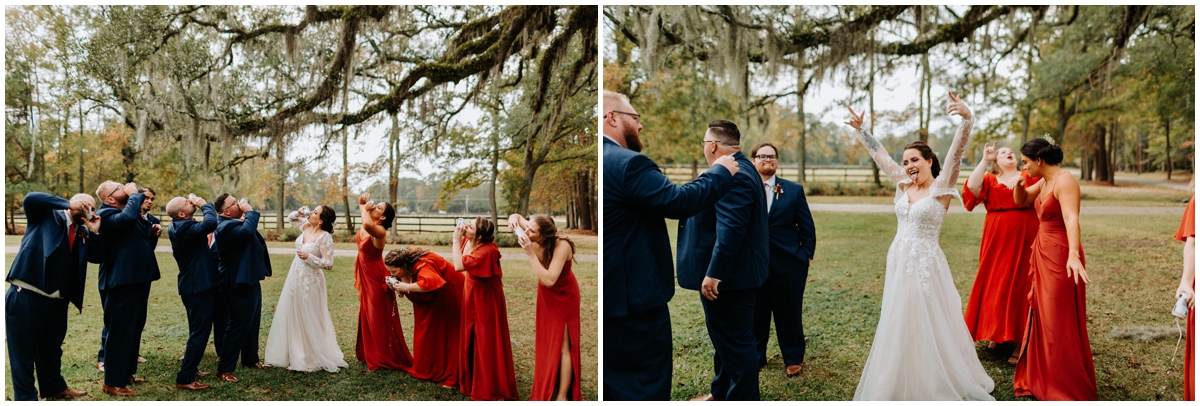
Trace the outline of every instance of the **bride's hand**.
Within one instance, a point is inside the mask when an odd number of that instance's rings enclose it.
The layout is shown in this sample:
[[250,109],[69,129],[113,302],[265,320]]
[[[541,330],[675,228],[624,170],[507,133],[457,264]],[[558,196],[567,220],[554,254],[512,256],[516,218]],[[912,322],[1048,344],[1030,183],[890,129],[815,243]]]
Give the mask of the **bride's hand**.
[[958,115],[965,120],[972,120],[972,114],[968,106],[958,97],[952,93],[948,92],[951,102],[947,109],[947,113],[950,115]]
[[844,122],[857,130],[861,130],[861,126],[863,123],[863,118],[865,114],[865,110],[862,114],[856,114],[849,106],[845,106],[849,111],[851,115],[849,121]]
[[307,260],[309,256],[309,253],[305,251],[301,250],[297,250],[297,256],[302,260]]
[[360,206],[366,204],[370,198],[370,194],[369,192],[365,192],[360,195],[358,201]]

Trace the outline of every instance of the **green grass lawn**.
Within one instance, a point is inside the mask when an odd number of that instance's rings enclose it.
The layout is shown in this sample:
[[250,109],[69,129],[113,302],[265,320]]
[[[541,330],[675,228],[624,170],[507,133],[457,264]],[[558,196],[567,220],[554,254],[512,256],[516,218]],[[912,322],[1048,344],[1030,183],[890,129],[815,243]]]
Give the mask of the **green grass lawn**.
[[[1172,362],[1177,336],[1170,311],[1181,268],[1182,244],[1171,238],[1181,219],[1175,216],[1137,216],[1095,215],[1082,217],[1083,242],[1092,283],[1088,287],[1088,319],[1100,400],[1182,400],[1183,345]],[[768,363],[759,376],[763,400],[849,400],[853,397],[879,318],[887,249],[895,236],[896,218],[892,213],[813,213],[818,233],[817,252],[810,271],[804,299],[805,333],[809,336],[804,372],[797,378],[785,378],[783,361],[773,337],[768,347]],[[680,289],[670,303],[675,347],[673,400],[684,400],[708,392],[712,374],[712,346],[704,325],[704,318],[697,292]],[[956,285],[965,306],[978,265],[978,249],[984,216],[949,214],[941,235],[941,245],[950,263]],[[976,344],[980,359],[997,386],[991,394],[999,400],[1014,400],[1012,386],[1014,367],[1006,362],[1012,347],[989,350],[982,344]],[[1172,335],[1149,343],[1111,337],[1114,328],[1133,326],[1170,327]],[[667,224],[674,242],[676,223],[672,221]]]
[[[337,333],[337,340],[350,367],[333,374],[326,372],[298,373],[279,368],[264,370],[238,369],[235,373],[241,381],[237,383],[223,383],[212,376],[200,379],[201,383],[213,384],[213,389],[195,392],[175,389],[174,382],[188,334],[186,315],[176,289],[177,266],[170,254],[159,253],[157,258],[163,277],[152,285],[148,321],[144,331],[141,353],[149,361],[141,365],[138,376],[148,378],[150,382],[130,386],[140,394],[127,400],[471,400],[456,390],[445,389],[434,383],[415,379],[405,373],[394,371],[370,371],[354,358],[359,304],[353,281],[353,258],[336,258],[334,269],[326,272],[329,307]],[[71,308],[68,333],[63,348],[63,375],[72,389],[89,391],[88,400],[110,400],[115,398],[101,392],[102,374],[96,370],[95,358],[103,321],[96,285],[96,265],[90,265],[85,305],[81,315]],[[536,280],[527,261],[504,260],[503,267],[516,374],[520,399],[528,399],[532,383],[535,347]],[[585,400],[597,400],[597,291],[598,271],[596,262],[581,262],[574,265],[581,291],[582,391]],[[272,255],[273,273],[263,284],[263,310],[260,340],[260,357],[266,341],[276,304],[293,256]],[[400,299],[400,315],[407,340],[412,341],[412,305],[407,299]],[[201,371],[216,372],[216,355],[210,343],[200,367]],[[12,399],[12,378],[5,378],[6,400]],[[5,269],[10,266],[13,256],[9,254]],[[448,252],[450,247],[435,247]]]

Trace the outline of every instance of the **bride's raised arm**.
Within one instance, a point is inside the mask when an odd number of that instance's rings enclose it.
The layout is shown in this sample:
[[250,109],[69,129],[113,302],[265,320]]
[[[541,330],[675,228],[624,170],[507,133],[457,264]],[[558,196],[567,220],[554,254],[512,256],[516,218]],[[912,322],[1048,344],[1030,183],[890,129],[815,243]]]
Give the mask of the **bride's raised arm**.
[[850,121],[844,122],[856,130],[858,141],[868,150],[869,154],[874,160],[880,168],[889,178],[894,183],[899,183],[904,180],[909,179],[905,174],[903,168],[898,164],[894,160],[879,142],[868,132],[862,128],[864,112],[861,114],[856,114],[848,105],[847,107],[851,114]]
[[947,107],[947,113],[951,115],[959,115],[962,119],[948,151],[939,177],[935,179],[934,188],[955,188],[960,173],[961,163],[969,138],[973,123],[973,116],[968,106],[952,93],[948,93],[952,103]]

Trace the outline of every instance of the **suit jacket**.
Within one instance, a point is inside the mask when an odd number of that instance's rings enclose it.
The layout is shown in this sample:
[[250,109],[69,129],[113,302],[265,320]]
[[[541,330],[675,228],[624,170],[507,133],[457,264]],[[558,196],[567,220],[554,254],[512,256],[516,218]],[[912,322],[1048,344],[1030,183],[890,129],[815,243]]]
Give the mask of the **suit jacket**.
[[140,216],[140,206],[146,196],[141,193],[133,193],[129,198],[123,210],[103,204],[96,212],[102,219],[100,229],[107,242],[104,259],[99,268],[99,290],[106,290],[120,285],[147,283],[160,279],[160,273],[154,252],[157,238],[153,236],[150,222]]
[[255,284],[271,275],[271,267],[264,239],[257,230],[260,213],[255,211],[245,212],[245,220],[219,217],[214,237],[214,248],[217,253],[217,260],[219,279],[219,289],[232,289],[238,284]]
[[678,280],[681,287],[694,290],[699,290],[705,276],[720,280],[719,289],[743,289],[760,287],[769,275],[769,240],[767,224],[767,212],[761,177],[754,166],[742,153],[734,154],[740,170],[734,177],[735,186],[712,207],[679,222],[677,253],[678,257]]
[[203,222],[198,222],[193,219],[181,220],[177,219],[172,221],[168,233],[172,247],[173,255],[179,267],[178,282],[178,294],[185,295],[199,293],[216,288],[219,276],[216,256],[208,244],[208,235],[216,230],[218,223],[218,216],[212,203],[206,203],[199,208],[204,214]]
[[780,178],[776,175],[776,184],[782,188],[783,194],[777,194],[769,212],[768,221],[770,240],[770,269],[773,274],[793,272],[802,268],[814,256],[816,243],[815,228],[802,185]]
[[[23,206],[27,219],[26,232],[6,278],[6,282],[18,279],[48,294],[59,291],[61,297],[68,300],[81,311],[87,270],[87,262],[100,263],[103,259],[103,240],[100,234],[91,233],[85,226],[73,225],[65,211],[70,204],[67,199],[41,192],[31,192],[24,197]],[[68,238],[70,227],[76,227],[76,247],[72,250]]]
[[605,137],[603,146],[604,172],[604,294],[604,317],[619,317],[665,305],[673,296],[675,289],[670,242],[664,218],[681,218],[690,216],[710,206],[733,186],[733,177],[724,166],[713,166],[694,181],[681,186],[673,184],[648,156],[626,149]]

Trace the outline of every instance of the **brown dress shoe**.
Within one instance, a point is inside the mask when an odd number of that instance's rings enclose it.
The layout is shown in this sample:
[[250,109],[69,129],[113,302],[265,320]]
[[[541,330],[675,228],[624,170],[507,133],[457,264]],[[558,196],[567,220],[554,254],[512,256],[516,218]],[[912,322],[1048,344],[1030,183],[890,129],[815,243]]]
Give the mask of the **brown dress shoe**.
[[232,373],[228,372],[218,372],[217,376],[221,380],[226,382],[235,383],[239,381]]
[[197,377],[207,377],[213,374],[209,372],[198,372],[194,375]]
[[87,395],[87,391],[75,391],[68,388],[61,392],[55,395],[45,398],[48,399],[67,399],[79,397]]
[[112,387],[102,384],[102,391],[109,394],[113,396],[129,396],[136,395],[138,392],[122,387]]
[[138,356],[137,361],[139,363],[143,363],[147,362],[147,359],[143,358],[145,357]]
[[796,364],[794,365],[788,365],[785,370],[786,376],[789,377],[793,377],[799,375],[803,370],[803,364]]
[[98,362],[97,365],[99,372],[105,372],[105,363],[103,362]]
[[132,384],[136,384],[148,382],[146,378],[138,378],[131,375],[129,379],[129,383]]
[[720,400],[710,393],[709,394],[705,394],[691,399],[691,401],[716,401]]
[[252,367],[259,369],[268,369],[273,367],[272,365],[263,363],[261,362],[256,362]]
[[212,386],[205,384],[193,381],[195,382],[187,384],[177,384],[175,385],[177,388],[191,390],[193,391],[207,389]]

